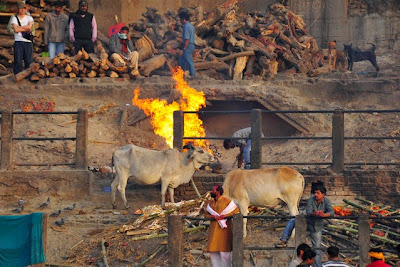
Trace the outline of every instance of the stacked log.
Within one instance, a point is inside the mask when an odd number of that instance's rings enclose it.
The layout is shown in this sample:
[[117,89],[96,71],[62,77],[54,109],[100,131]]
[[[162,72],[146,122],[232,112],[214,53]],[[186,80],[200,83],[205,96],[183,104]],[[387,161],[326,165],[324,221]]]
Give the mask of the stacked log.
[[[247,79],[256,76],[266,79],[273,79],[278,72],[289,70],[293,73],[313,74],[323,63],[323,56],[316,41],[308,32],[303,19],[295,14],[282,4],[270,4],[265,12],[257,11],[244,14],[239,13],[236,4],[237,0],[229,0],[209,13],[205,13],[201,6],[187,9],[191,16],[191,23],[195,26],[196,34],[195,42],[196,48],[194,55],[195,66],[198,71],[211,75],[217,71],[223,73],[226,79]],[[176,13],[169,11],[162,15],[156,9],[148,7],[146,12],[141,15],[145,18],[130,24],[133,29],[133,38],[150,40],[154,48],[139,49],[140,58],[146,58],[152,53],[162,53],[167,55],[168,59],[177,62],[182,41],[182,26]]]

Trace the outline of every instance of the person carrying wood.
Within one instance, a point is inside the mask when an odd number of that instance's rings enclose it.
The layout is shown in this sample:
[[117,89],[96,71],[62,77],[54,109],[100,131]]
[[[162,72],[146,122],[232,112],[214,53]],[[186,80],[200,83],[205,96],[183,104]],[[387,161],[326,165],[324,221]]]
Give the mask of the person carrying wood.
[[18,9],[18,13],[12,17],[11,22],[12,27],[14,32],[14,75],[22,71],[23,67],[22,61],[24,61],[24,69],[28,69],[32,61],[33,49],[32,43],[33,37],[31,30],[33,25],[34,21],[32,17],[26,14],[26,4],[22,2],[18,2],[17,5]]
[[129,33],[129,29],[127,26],[123,26],[119,32],[111,36],[109,43],[110,53],[110,59],[114,64],[115,66],[120,67],[124,66],[128,63],[133,72],[139,75],[138,68],[138,63],[139,55],[137,51],[134,51],[134,47],[132,43],[130,34]]
[[54,11],[46,15],[44,29],[44,36],[43,40],[45,45],[49,53],[49,57],[53,58],[60,53],[63,53],[65,49],[65,44],[68,40],[68,33],[69,29],[68,22],[68,16],[62,13],[63,4],[58,0],[54,5]]
[[213,199],[208,202],[205,208],[205,218],[215,218],[210,223],[208,235],[208,241],[207,250],[210,254],[212,265],[213,266],[231,267],[232,235],[232,223],[230,219],[226,219],[224,218],[239,213],[239,209],[233,201],[223,195],[223,189],[221,185],[215,185],[210,194]]
[[88,12],[88,2],[84,0],[80,0],[79,3],[79,8],[76,12],[71,14],[69,20],[69,33],[71,41],[74,43],[75,53],[76,53],[83,48],[88,53],[94,53],[94,43],[97,39],[97,23],[95,17],[92,13]]
[[195,77],[196,73],[193,60],[193,54],[195,46],[194,41],[195,43],[195,30],[193,26],[189,21],[190,17],[188,11],[181,11],[179,14],[180,21],[183,26],[182,41],[183,43],[182,54],[179,59],[179,65],[184,71],[188,70],[191,77]]

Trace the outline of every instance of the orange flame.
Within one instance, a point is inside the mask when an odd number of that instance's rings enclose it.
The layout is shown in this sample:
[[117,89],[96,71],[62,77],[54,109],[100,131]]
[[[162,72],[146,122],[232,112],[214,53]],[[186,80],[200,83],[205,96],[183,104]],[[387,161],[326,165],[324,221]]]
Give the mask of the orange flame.
[[[204,93],[195,89],[190,87],[183,77],[184,73],[180,67],[177,67],[172,70],[172,77],[175,82],[175,88],[181,95],[180,100],[169,103],[165,100],[161,99],[139,99],[140,93],[139,87],[134,90],[134,97],[132,100],[132,104],[143,110],[145,114],[149,117],[155,133],[165,139],[167,144],[172,148],[173,146],[173,112],[178,110],[187,111],[197,111],[206,106],[206,101]],[[198,114],[184,114],[184,136],[191,137],[205,137],[205,130],[203,127],[203,123],[198,116]],[[190,141],[194,142],[195,145],[207,148],[210,143],[206,140],[184,140],[184,144]]]

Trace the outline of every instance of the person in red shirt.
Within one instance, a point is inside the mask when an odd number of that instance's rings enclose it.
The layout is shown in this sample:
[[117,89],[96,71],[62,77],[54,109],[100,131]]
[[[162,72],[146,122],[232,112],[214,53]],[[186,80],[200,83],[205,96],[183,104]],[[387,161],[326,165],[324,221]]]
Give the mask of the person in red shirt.
[[384,258],[382,250],[377,248],[373,248],[369,250],[369,255],[371,259],[371,263],[366,266],[369,267],[390,267],[390,265],[389,265],[384,262]]

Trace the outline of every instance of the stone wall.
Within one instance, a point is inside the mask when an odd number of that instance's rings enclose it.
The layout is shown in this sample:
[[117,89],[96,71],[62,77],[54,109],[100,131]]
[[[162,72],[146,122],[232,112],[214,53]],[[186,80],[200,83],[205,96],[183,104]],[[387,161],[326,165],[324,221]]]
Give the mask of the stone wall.
[[13,201],[22,197],[29,199],[30,197],[45,196],[57,196],[61,198],[72,198],[85,199],[91,194],[93,181],[92,173],[88,171],[78,171],[74,170],[68,171],[0,171],[0,197],[2,204],[5,201]]
[[[400,198],[400,171],[380,170],[348,170],[341,174],[334,174],[327,170],[316,170],[310,171],[301,171],[306,181],[305,189],[302,198],[307,199],[310,197],[311,183],[319,180],[323,181],[327,189],[327,195],[332,202],[337,205],[345,204],[341,201],[345,198],[351,200],[358,196],[373,201],[398,205]],[[203,172],[199,172],[194,175],[194,180],[201,194],[205,194],[206,192],[211,190],[214,185],[223,183],[224,175],[220,174],[214,174]],[[192,199],[196,197],[195,191],[190,183],[179,187],[175,191],[175,195],[180,199]]]

